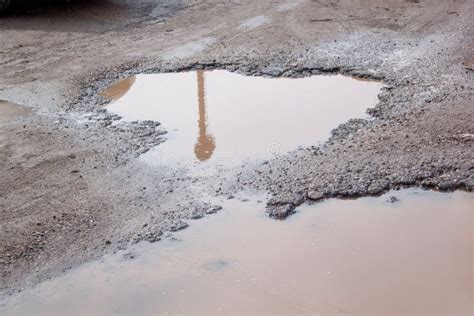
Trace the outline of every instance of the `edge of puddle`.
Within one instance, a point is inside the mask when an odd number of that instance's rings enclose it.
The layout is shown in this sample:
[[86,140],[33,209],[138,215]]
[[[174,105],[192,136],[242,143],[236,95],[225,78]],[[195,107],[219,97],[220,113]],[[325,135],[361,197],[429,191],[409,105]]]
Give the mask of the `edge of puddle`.
[[34,112],[32,108],[28,107],[5,100],[0,100],[0,124],[3,124],[16,121],[22,118],[28,117]]

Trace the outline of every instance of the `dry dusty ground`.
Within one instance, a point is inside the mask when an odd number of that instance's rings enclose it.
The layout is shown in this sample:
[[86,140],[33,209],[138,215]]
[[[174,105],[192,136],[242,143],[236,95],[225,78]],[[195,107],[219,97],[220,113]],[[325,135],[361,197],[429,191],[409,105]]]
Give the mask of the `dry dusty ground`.
[[[5,295],[56,275],[69,268],[140,240],[157,241],[164,234],[187,226],[182,220],[214,211],[214,207],[194,199],[203,190],[229,195],[244,191],[263,190],[275,195],[268,202],[270,216],[283,219],[304,201],[332,197],[350,197],[379,194],[391,188],[420,185],[443,190],[472,189],[474,185],[473,156],[474,131],[473,106],[473,35],[474,3],[470,1],[300,0],[249,1],[241,0],[202,1],[156,0],[86,0],[65,4],[57,1],[18,5],[0,20],[0,98],[32,107],[35,115],[0,125],[0,290]],[[112,116],[97,109],[95,105],[102,101],[96,93],[113,80],[132,73],[222,68],[253,75],[301,77],[321,73],[341,73],[384,80],[387,87],[380,96],[380,104],[370,111],[374,121],[351,121],[335,130],[330,141],[322,147],[300,150],[256,167],[243,167],[236,173],[221,173],[212,179],[189,177],[185,171],[148,167],[135,158],[139,153],[163,141],[166,128],[149,122],[111,127]],[[89,113],[89,124],[76,124],[77,117]]]

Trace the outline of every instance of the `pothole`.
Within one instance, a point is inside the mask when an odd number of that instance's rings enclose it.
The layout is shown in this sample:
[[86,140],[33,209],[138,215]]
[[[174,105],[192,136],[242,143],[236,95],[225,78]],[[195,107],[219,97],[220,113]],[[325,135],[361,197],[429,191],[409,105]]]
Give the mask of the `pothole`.
[[244,161],[258,161],[282,154],[302,146],[314,145],[328,138],[332,129],[352,118],[364,118],[366,109],[376,105],[382,84],[377,82],[362,81],[340,75],[334,76],[315,76],[301,79],[250,77],[224,71],[194,71],[194,72],[140,75],[122,80],[102,93],[114,101],[106,108],[111,112],[120,115],[126,120],[157,120],[169,131],[167,141],[143,156],[144,160],[152,164],[183,165],[206,164],[231,166],[240,164]]
[[391,192],[378,198],[371,197],[354,200],[331,200],[315,205],[301,206],[301,212],[286,221],[274,221],[264,216],[264,205],[254,200],[244,203],[237,200],[220,201],[225,209],[217,214],[195,222],[186,230],[175,234],[180,241],[167,240],[154,244],[140,244],[134,249],[135,259],[126,258],[121,254],[93,263],[87,264],[60,277],[43,283],[6,302],[5,313],[18,314],[65,315],[73,311],[77,314],[113,314],[119,311],[123,314],[192,315],[212,315],[221,312],[228,315],[273,314],[372,315],[471,315],[473,291],[472,255],[474,251],[474,230],[473,195],[465,192],[443,193],[411,189]]
[[31,109],[8,101],[0,100],[0,123],[9,122],[11,121],[27,115],[31,113]]

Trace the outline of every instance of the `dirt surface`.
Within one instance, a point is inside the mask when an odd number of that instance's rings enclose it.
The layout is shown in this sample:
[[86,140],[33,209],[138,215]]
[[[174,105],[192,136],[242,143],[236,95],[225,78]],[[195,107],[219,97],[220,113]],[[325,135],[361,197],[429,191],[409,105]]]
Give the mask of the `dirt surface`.
[[[268,202],[270,216],[283,219],[308,199],[315,201],[330,197],[351,197],[379,194],[391,188],[419,185],[443,190],[472,189],[474,185],[473,158],[474,131],[473,108],[473,28],[474,4],[470,1],[384,1],[218,1],[90,0],[70,3],[45,1],[35,4],[19,3],[0,19],[0,99],[31,107],[36,114],[0,125],[0,243],[1,293],[6,295],[56,275],[74,266],[141,240],[158,241],[164,234],[187,227],[183,219],[196,218],[218,211],[219,207],[198,201],[201,194],[238,195],[243,191],[267,191],[273,195]],[[387,85],[376,108],[369,110],[375,119],[351,121],[335,130],[331,139],[322,147],[303,149],[275,159],[259,166],[243,166],[235,172],[220,172],[214,177],[191,177],[183,170],[147,166],[136,157],[166,139],[166,127],[156,122],[111,123],[120,119],[96,107],[106,101],[97,92],[116,79],[140,72],[165,72],[202,69],[225,69],[251,75],[298,77],[324,73],[343,73],[361,78],[380,79]]]

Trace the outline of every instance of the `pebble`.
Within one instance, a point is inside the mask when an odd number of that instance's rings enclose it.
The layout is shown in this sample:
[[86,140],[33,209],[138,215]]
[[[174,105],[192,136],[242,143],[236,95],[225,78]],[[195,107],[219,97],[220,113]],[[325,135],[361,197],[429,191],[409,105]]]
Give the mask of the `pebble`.
[[399,199],[395,196],[391,196],[385,201],[388,203],[395,203],[399,201]]
[[312,191],[308,193],[308,198],[313,201],[317,201],[322,199],[324,196],[321,192],[317,191]]

